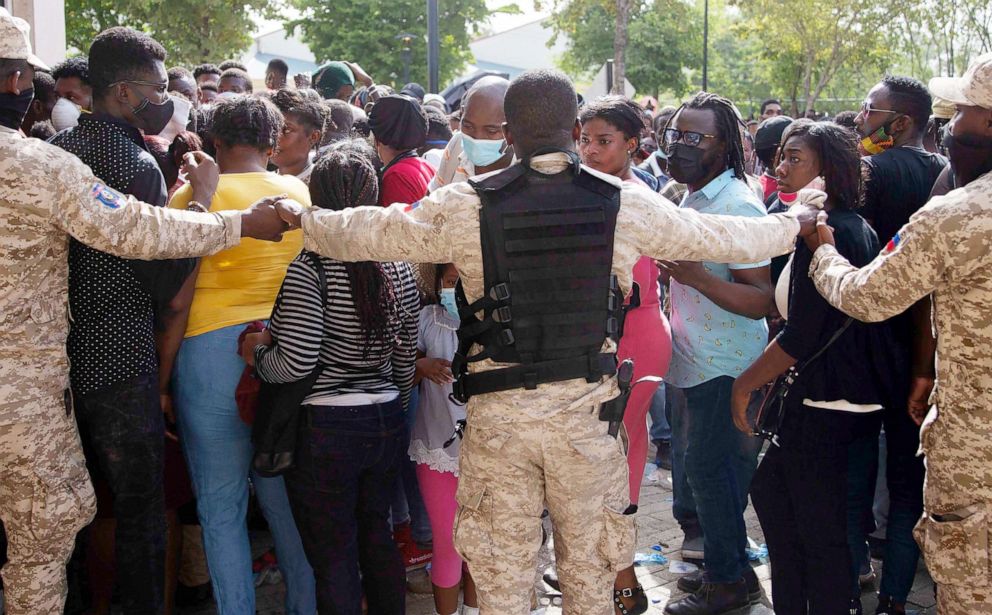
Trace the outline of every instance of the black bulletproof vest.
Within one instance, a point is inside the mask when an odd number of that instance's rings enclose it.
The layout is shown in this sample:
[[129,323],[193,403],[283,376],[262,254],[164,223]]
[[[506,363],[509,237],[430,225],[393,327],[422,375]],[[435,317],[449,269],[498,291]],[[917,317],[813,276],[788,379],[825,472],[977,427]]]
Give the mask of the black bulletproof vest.
[[[535,171],[523,161],[472,185],[482,200],[480,219],[485,295],[469,306],[459,285],[458,294],[462,322],[459,331],[459,349],[452,367],[456,377],[454,398],[464,401],[473,395],[517,388],[533,389],[539,384],[585,377],[590,383],[616,371],[615,355],[600,352],[606,337],[619,338],[623,298],[612,270],[615,225],[620,203],[620,188],[581,169],[577,156],[569,152],[572,164],[562,172],[551,176]],[[488,358],[498,362],[518,363],[513,367],[467,375],[467,363]],[[469,357],[473,343],[483,349]]]

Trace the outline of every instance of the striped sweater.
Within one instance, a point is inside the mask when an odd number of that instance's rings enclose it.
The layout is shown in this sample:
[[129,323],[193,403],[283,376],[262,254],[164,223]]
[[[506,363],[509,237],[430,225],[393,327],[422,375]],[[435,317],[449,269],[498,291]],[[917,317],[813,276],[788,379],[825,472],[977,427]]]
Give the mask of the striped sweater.
[[[383,268],[391,278],[398,306],[391,327],[394,333],[387,343],[369,340],[362,334],[345,263],[319,256],[325,272],[327,289],[320,289],[317,271],[301,254],[289,265],[279,302],[269,323],[273,341],[270,347],[260,346],[255,348],[256,370],[263,380],[274,383],[292,382],[306,377],[320,362],[322,371],[307,400],[337,395],[399,393],[405,407],[408,402],[415,369],[419,297],[411,266],[406,263],[384,263]],[[326,310],[322,309],[321,291],[328,293]]]

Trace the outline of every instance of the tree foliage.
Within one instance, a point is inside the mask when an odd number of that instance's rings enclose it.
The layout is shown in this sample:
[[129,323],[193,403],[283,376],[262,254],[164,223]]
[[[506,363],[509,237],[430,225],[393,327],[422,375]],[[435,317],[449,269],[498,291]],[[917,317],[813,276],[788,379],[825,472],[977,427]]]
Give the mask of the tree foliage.
[[220,61],[239,56],[251,43],[251,33],[255,30],[254,17],[259,14],[271,16],[273,9],[269,0],[65,0],[67,44],[85,53],[95,35],[112,26],[128,26],[147,32],[162,44],[169,54],[168,64],[194,65],[207,61]]
[[[325,0],[321,2],[310,0],[289,0],[289,4],[300,11],[301,18],[286,22],[287,31],[299,30],[319,63],[330,60],[357,61],[377,82],[398,85],[403,75],[404,60],[402,34],[414,35],[409,54],[411,80],[427,84],[427,20],[424,0]],[[443,84],[455,77],[472,58],[469,44],[489,15],[485,0],[445,0],[439,3],[440,59],[440,79]],[[515,10],[512,6],[504,10]]]
[[[656,95],[669,91],[679,97],[691,88],[689,68],[699,66],[701,62],[702,32],[701,14],[694,6],[682,0],[642,0],[631,5],[625,56],[626,77],[638,92]],[[616,31],[616,5],[614,0],[559,0],[553,4],[556,10],[551,20],[556,33],[567,37],[568,47],[561,61],[563,70],[578,76],[590,76],[608,59],[614,57],[614,35]]]
[[885,5],[861,0],[791,0],[786,6],[776,0],[736,0],[735,5],[741,9],[743,16],[742,25],[753,35],[764,41],[759,57],[774,82],[784,88],[799,113],[815,109],[816,102],[840,71],[850,71],[869,66],[883,72],[892,59],[887,32],[891,15],[904,0],[893,0]]

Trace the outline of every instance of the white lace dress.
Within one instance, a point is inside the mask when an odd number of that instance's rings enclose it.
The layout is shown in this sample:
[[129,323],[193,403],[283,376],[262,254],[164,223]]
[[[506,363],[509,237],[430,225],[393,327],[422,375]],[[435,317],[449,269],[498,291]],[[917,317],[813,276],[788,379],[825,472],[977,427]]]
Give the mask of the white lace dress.
[[[426,379],[420,382],[419,402],[408,451],[410,458],[417,463],[427,465],[434,471],[458,474],[459,439],[446,448],[442,445],[453,435],[456,422],[465,418],[465,408],[450,401],[449,396],[452,390],[451,384],[442,386]],[[457,348],[457,322],[441,305],[428,305],[420,312],[418,328],[418,350],[424,353],[426,357],[451,360]]]

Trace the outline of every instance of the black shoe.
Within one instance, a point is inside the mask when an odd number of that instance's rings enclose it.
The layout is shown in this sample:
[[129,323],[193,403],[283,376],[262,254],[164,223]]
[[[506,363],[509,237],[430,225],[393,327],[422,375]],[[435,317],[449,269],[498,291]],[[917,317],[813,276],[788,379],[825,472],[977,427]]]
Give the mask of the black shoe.
[[655,465],[661,468],[669,471],[672,469],[671,458],[671,446],[670,441],[656,440],[653,442],[656,446],[657,450],[655,458]]
[[555,591],[561,593],[560,583],[554,568],[549,567],[547,571],[543,574],[542,578],[546,585]]
[[206,583],[192,588],[179,583],[177,584],[175,596],[175,603],[177,607],[193,607],[201,605],[210,601],[212,597],[212,591],[211,582]]
[[[682,591],[689,593],[695,593],[702,587],[704,580],[704,574],[702,568],[679,578],[677,582],[677,587]],[[749,602],[754,603],[760,601],[762,594],[762,588],[756,574],[752,568],[747,567],[742,575],[747,587]]]
[[875,612],[876,615],[905,615],[906,613],[905,604],[900,604],[893,601],[891,597],[885,596],[880,594],[877,608]]
[[[641,585],[638,585],[632,588],[614,589],[613,596],[614,604],[621,615],[640,615],[646,612],[648,607],[648,601]],[[623,603],[622,598],[636,598],[635,605],[629,608]]]
[[703,582],[697,592],[674,603],[670,603],[664,610],[665,615],[720,615],[749,606],[747,586],[746,582],[742,579],[735,583],[723,584]]

